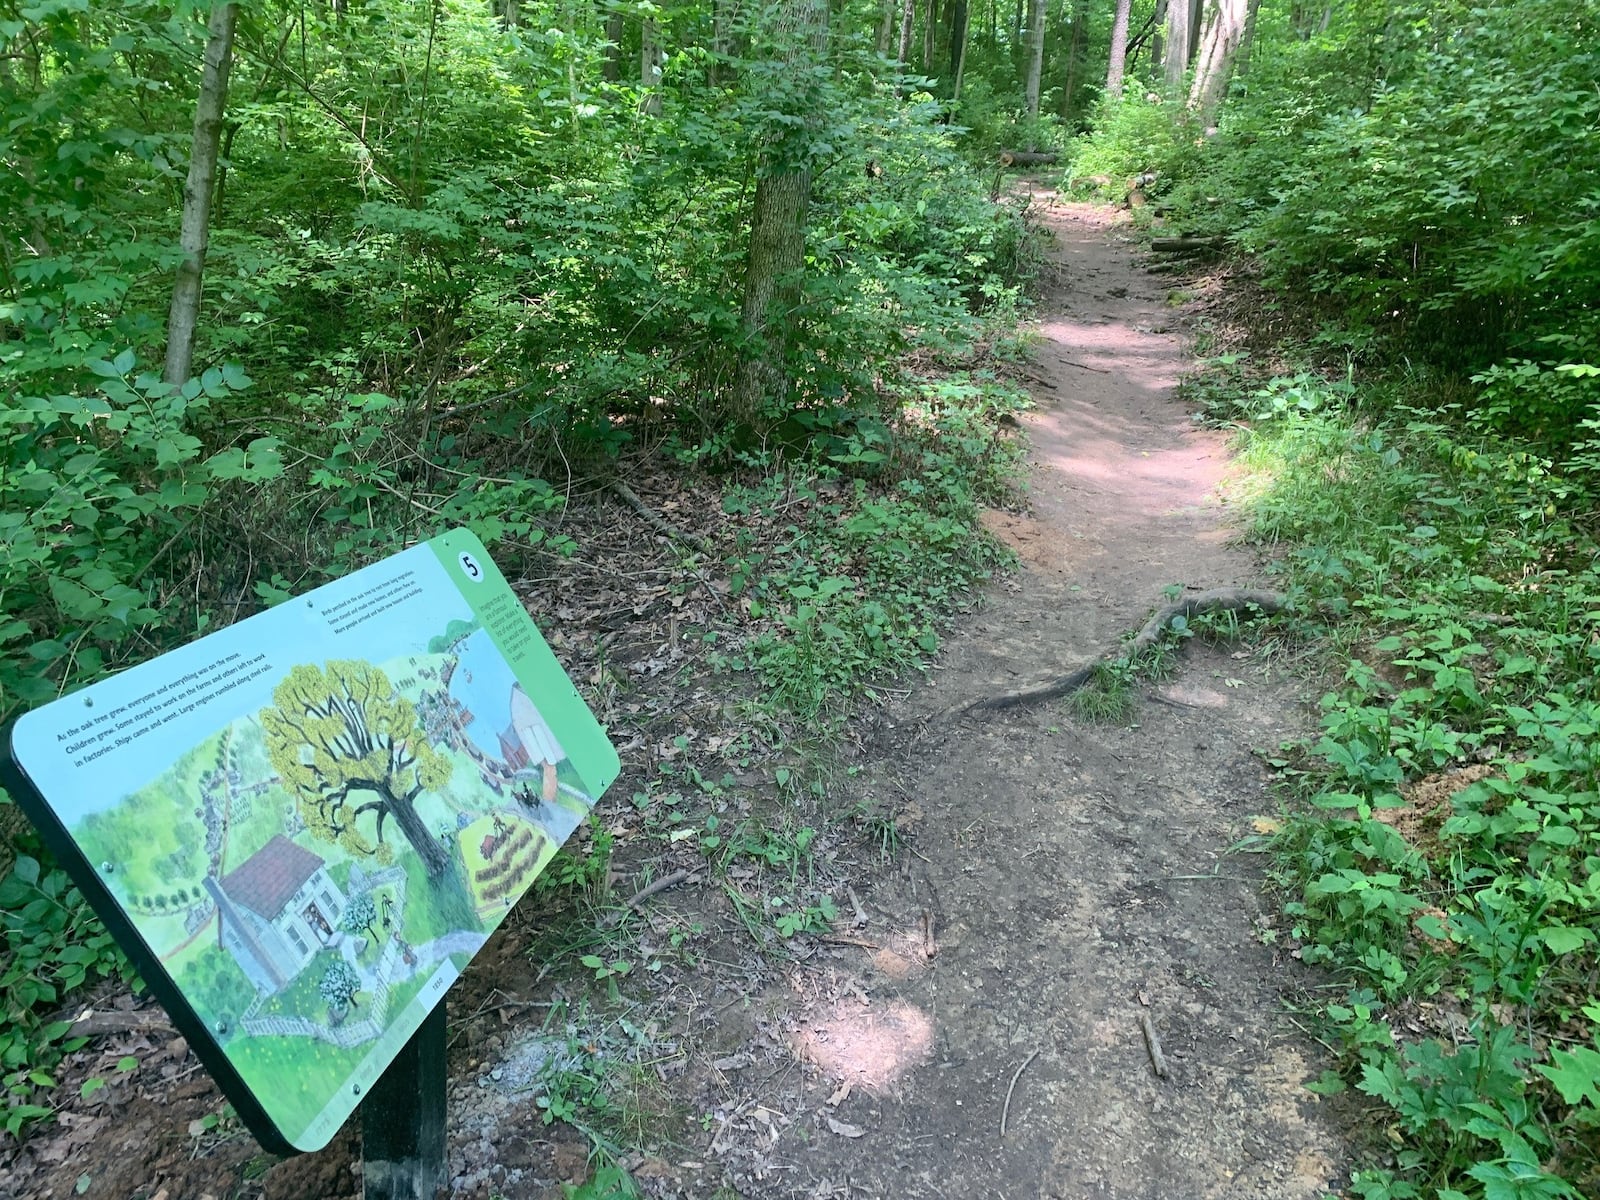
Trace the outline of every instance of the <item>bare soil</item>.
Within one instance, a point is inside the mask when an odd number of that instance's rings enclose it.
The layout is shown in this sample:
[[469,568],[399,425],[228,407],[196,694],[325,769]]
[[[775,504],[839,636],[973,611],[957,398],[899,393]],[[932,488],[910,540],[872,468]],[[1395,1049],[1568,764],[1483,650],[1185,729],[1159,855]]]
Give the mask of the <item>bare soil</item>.
[[[640,1086],[624,1102],[626,1163],[646,1196],[702,1198],[995,1197],[1062,1200],[1317,1200],[1348,1174],[1350,1117],[1302,1089],[1325,1066],[1283,1013],[1282,994],[1308,982],[1261,899],[1261,856],[1232,850],[1275,805],[1259,752],[1305,730],[1306,686],[1247,648],[1191,644],[1168,682],[1145,685],[1133,719],[1112,726],[1086,723],[1061,704],[961,720],[947,715],[968,700],[1037,683],[1103,654],[1164,600],[1164,589],[1248,584],[1256,574],[1217,491],[1230,465],[1224,440],[1197,427],[1173,392],[1186,366],[1182,308],[1140,263],[1118,215],[1040,193],[1052,265],[1030,377],[1039,407],[1026,421],[1033,462],[1030,510],[988,513],[986,524],[1021,560],[949,641],[926,682],[862,713],[826,801],[770,794],[771,764],[679,632],[726,619],[725,584],[669,589],[679,550],[654,536],[649,559],[590,552],[628,520],[602,508],[582,540],[592,573],[523,581],[531,607],[591,636],[557,637],[557,651],[592,695],[631,767],[601,812],[616,842],[610,909],[651,879],[686,868],[687,882],[652,897],[613,934],[601,909],[583,918],[531,897],[513,914],[451,995],[451,1195],[553,1198],[588,1174],[587,1140],[537,1107],[551,1063],[567,1053],[615,1059]],[[62,1121],[0,1156],[0,1195],[180,1200],[189,1197],[333,1198],[359,1195],[359,1138],[348,1130],[326,1152],[276,1163],[230,1121],[191,1126],[223,1104],[182,1043],[158,1028],[101,1038],[64,1067]],[[671,837],[655,784],[670,778],[691,792],[688,759],[732,782],[707,790],[725,828],[781,810],[819,826],[809,883],[832,894],[842,912],[830,935],[779,941],[766,924],[753,937],[734,902],[761,904],[772,879],[741,863],[717,878],[694,840]],[[567,957],[551,971],[549,936],[577,943],[634,964],[616,1004]],[[718,520],[712,505],[667,486],[639,492],[681,528]],[[90,1103],[75,1100],[76,1083],[95,1073],[113,1080]],[[139,1056],[136,1072],[115,1070],[123,1054]],[[1146,1023],[1167,1071],[1156,1075]]]
[[[1234,533],[1216,490],[1230,466],[1223,438],[1198,428],[1172,392],[1187,362],[1167,287],[1141,268],[1116,216],[1043,195],[1058,281],[1046,298],[1035,365],[1038,409],[1027,423],[1034,468],[1031,512],[991,514],[990,528],[1015,548],[1023,565],[949,645],[930,682],[882,715],[861,757],[863,785],[917,816],[912,852],[863,899],[871,918],[859,937],[882,944],[819,971],[795,1020],[795,1042],[816,1074],[786,1088],[747,1093],[790,1123],[738,1187],[743,1196],[1010,1197],[1109,1200],[1168,1197],[1311,1200],[1337,1188],[1350,1156],[1333,1113],[1301,1086],[1325,1065],[1283,1015],[1281,992],[1301,969],[1275,942],[1257,855],[1229,852],[1274,805],[1258,756],[1304,728],[1304,687],[1245,649],[1191,647],[1175,680],[1153,689],[1127,725],[1088,725],[1061,707],[953,722],[945,715],[978,696],[1015,690],[1090,661],[1139,625],[1172,585],[1201,589],[1251,581],[1254,559],[1229,543]],[[1149,1018],[1168,1075],[1157,1077],[1142,1026]]]

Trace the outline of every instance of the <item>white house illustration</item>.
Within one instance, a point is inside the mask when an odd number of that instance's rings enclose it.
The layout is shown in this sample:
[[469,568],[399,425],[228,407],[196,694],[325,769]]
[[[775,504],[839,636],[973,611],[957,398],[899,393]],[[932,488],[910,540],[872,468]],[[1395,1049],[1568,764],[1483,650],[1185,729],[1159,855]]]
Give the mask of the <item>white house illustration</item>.
[[218,907],[220,941],[258,990],[270,994],[278,991],[294,978],[320,949],[334,939],[347,899],[330,877],[323,859],[279,834],[220,881],[209,875],[203,883]]
[[558,792],[557,764],[566,758],[566,753],[548,723],[519,684],[514,684],[511,691],[509,727],[499,735],[502,757],[515,771],[536,766],[542,768],[542,796],[545,803],[553,802]]

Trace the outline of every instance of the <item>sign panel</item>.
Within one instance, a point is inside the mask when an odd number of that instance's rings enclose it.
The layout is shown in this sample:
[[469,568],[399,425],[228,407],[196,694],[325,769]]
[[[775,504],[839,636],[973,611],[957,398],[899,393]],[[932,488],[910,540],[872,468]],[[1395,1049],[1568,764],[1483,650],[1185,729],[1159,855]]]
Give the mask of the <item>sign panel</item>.
[[308,1151],[324,1146],[618,772],[617,754],[477,538],[458,529],[25,715],[13,726],[5,779],[257,1136],[268,1146]]

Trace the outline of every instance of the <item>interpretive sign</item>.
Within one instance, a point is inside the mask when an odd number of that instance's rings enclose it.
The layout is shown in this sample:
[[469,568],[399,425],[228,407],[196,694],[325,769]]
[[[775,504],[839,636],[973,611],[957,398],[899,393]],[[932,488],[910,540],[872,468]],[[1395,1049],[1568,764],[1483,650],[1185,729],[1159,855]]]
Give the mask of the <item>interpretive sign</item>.
[[271,1148],[307,1151],[324,1147],[619,770],[617,754],[477,538],[458,529],[27,714],[11,730],[3,781],[30,814],[259,1140]]

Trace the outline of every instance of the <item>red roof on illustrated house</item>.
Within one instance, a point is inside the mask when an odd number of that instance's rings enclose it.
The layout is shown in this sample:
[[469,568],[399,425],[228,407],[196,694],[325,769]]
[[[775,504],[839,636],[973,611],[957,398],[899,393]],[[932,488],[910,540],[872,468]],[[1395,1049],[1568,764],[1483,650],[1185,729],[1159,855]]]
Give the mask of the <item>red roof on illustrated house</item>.
[[280,834],[275,836],[257,852],[221,880],[222,888],[231,899],[269,920],[275,918],[299,889],[325,863],[319,856],[299,846]]

